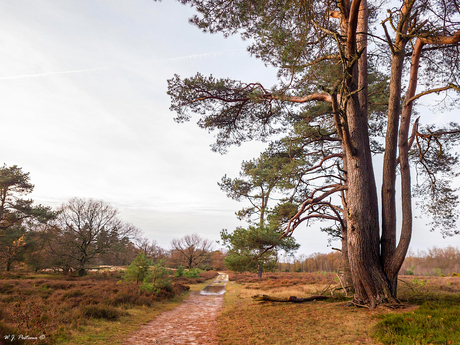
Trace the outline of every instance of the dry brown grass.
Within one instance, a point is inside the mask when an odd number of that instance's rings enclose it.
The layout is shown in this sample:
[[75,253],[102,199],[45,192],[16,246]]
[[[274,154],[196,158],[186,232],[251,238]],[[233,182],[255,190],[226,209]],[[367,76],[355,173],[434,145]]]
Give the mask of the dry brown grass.
[[[460,277],[424,277],[402,276],[399,285],[400,299],[409,305],[405,308],[396,311],[383,307],[372,310],[347,306],[345,299],[320,301],[302,304],[253,301],[252,296],[261,293],[276,297],[287,297],[291,296],[306,297],[320,293],[335,282],[335,275],[311,274],[302,273],[302,277],[298,279],[298,273],[278,273],[275,278],[267,276],[261,280],[250,274],[235,275],[232,282],[227,285],[224,310],[218,320],[220,343],[225,344],[323,344],[380,344],[372,336],[374,327],[382,315],[390,313],[411,312],[418,308],[417,304],[427,300],[435,299],[444,294],[460,294]],[[299,279],[311,282],[302,284]]]
[[[5,335],[27,335],[34,337],[45,336],[45,340],[36,342],[42,344],[51,344],[60,343],[65,339],[71,336],[72,330],[76,330],[97,319],[108,321],[115,321],[130,314],[128,309],[138,306],[154,307],[164,300],[172,298],[189,288],[179,283],[173,283],[170,288],[161,291],[157,295],[138,289],[137,285],[132,283],[120,282],[121,276],[116,273],[111,273],[104,276],[97,275],[80,278],[44,275],[30,276],[19,276],[6,275],[0,281],[0,343],[5,340]],[[27,344],[34,344],[34,340],[27,340]]]
[[433,299],[437,299],[440,295],[456,295],[460,294],[460,277],[445,277],[423,276],[401,275],[403,276],[399,276],[398,293],[398,297],[403,301],[412,304],[417,304],[421,302]]
[[241,284],[256,284],[251,286],[255,288],[264,289],[270,289],[276,287],[285,287],[306,284],[317,284],[334,282],[337,278],[335,273],[317,272],[313,273],[303,272],[274,272],[264,273],[260,279],[256,273],[245,272],[243,273],[228,272],[229,276],[229,280]]
[[[372,311],[345,306],[344,302],[321,301],[299,304],[292,303],[260,302],[254,302],[250,296],[260,293],[259,289],[244,288],[240,285],[230,282],[227,286],[224,311],[218,319],[220,344],[284,344],[288,345],[299,344],[377,344],[370,339],[371,325],[369,321],[375,313],[387,312],[383,310]],[[264,291],[264,293],[278,297],[287,297],[292,296],[305,297],[317,293],[325,287],[325,283],[312,285],[300,285],[284,289],[276,288]]]

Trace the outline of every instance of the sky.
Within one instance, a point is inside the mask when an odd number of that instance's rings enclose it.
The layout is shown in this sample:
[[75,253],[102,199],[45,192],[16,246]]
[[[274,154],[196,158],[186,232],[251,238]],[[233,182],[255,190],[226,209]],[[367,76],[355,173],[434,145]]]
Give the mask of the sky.
[[[178,124],[173,121],[175,114],[169,110],[170,100],[167,94],[167,80],[176,74],[187,77],[200,73],[272,85],[277,73],[249,55],[246,50],[247,43],[236,37],[224,38],[219,34],[205,34],[187,22],[194,11],[174,1],[129,0],[0,0],[0,126],[1,164],[17,165],[29,174],[35,189],[30,196],[36,203],[56,207],[73,197],[100,199],[119,209],[121,219],[141,229],[147,238],[157,241],[160,246],[168,249],[171,239],[194,233],[214,241],[219,239],[220,230],[246,225],[233,214],[245,205],[229,199],[216,185],[224,174],[234,178],[238,175],[242,161],[256,157],[265,147],[263,143],[252,142],[231,148],[226,155],[211,152],[210,146],[214,141],[214,135],[196,126],[197,117],[188,123]],[[446,239],[439,234],[429,232],[426,219],[415,219],[411,250],[425,250],[432,247],[460,246],[460,236]],[[295,236],[301,245],[299,253],[331,252],[326,236],[315,227],[304,226],[296,230]]]

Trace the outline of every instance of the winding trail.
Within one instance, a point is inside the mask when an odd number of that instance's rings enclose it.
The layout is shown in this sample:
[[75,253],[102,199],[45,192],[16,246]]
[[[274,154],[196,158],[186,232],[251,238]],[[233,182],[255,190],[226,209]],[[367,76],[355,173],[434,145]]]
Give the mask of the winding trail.
[[[201,294],[193,290],[188,297],[177,307],[173,310],[162,313],[158,317],[146,324],[134,335],[127,340],[126,344],[140,345],[153,344],[167,345],[172,344],[194,344],[198,345],[207,344],[217,344],[217,324],[216,319],[223,305],[223,291],[215,294],[211,293]],[[224,287],[229,278],[226,275],[220,274],[211,286],[220,285]]]

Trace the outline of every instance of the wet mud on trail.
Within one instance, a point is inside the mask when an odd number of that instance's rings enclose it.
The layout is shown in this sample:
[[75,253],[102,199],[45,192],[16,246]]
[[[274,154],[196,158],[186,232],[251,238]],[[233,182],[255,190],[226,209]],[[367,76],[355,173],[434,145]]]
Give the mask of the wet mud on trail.
[[161,314],[158,317],[146,324],[130,338],[126,342],[126,344],[140,345],[153,344],[169,345],[170,344],[217,344],[217,324],[216,319],[222,308],[224,288],[228,278],[222,274],[210,285],[214,286],[218,285],[224,287],[215,293],[210,292],[208,287],[202,290],[204,293],[193,291],[190,294],[179,306],[172,310]]

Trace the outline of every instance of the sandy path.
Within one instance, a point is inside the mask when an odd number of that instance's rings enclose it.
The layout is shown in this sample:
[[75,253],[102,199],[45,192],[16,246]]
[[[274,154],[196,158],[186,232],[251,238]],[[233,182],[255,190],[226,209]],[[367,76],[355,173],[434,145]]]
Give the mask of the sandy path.
[[217,324],[216,319],[223,305],[223,295],[201,295],[197,292],[193,291],[179,306],[172,310],[161,314],[155,319],[143,326],[137,333],[127,340],[126,344],[140,345],[149,344],[159,344],[163,345],[174,344],[217,344],[216,331],[217,333]]

